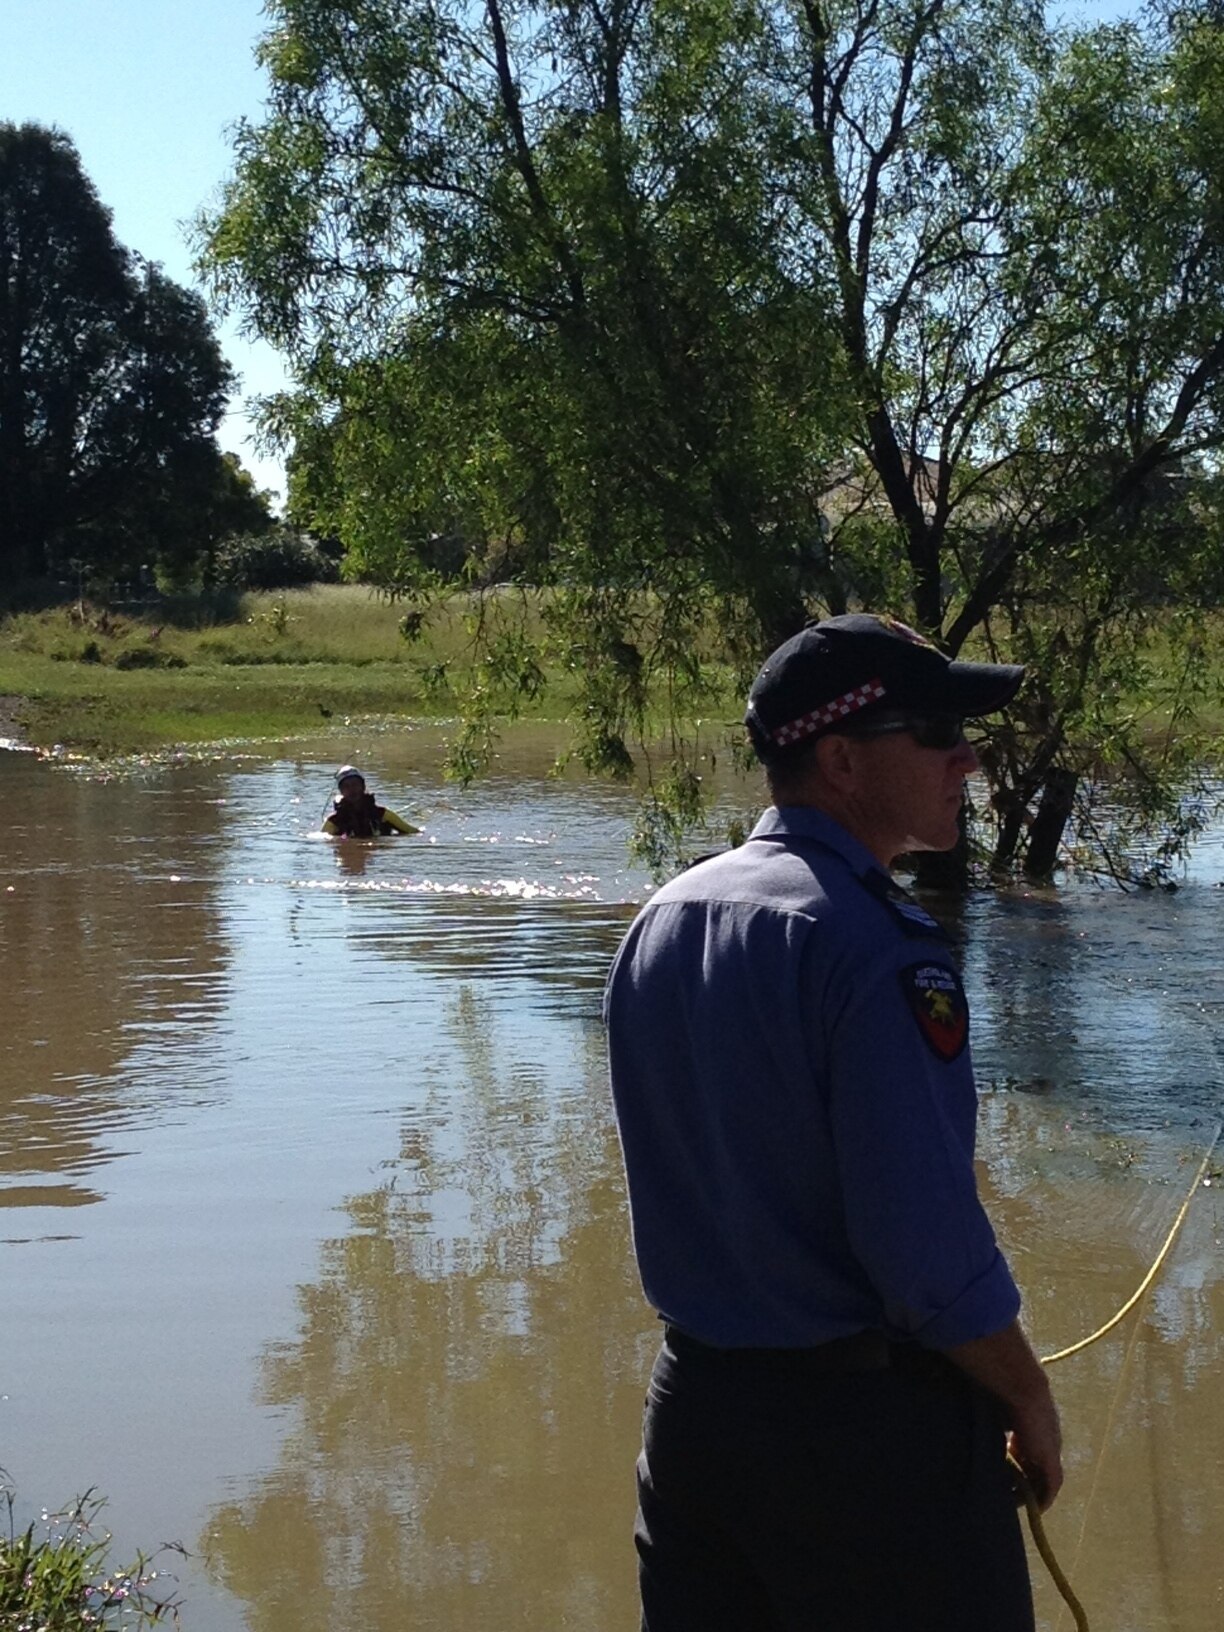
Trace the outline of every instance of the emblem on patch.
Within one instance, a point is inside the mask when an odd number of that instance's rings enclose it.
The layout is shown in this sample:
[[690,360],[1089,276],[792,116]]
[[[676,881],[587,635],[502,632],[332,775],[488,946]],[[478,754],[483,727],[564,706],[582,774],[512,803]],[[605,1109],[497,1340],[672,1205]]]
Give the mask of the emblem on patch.
[[900,975],[903,990],[924,1038],[936,1056],[946,1063],[956,1059],[964,1049],[968,1038],[968,1008],[960,978],[955,971],[942,964],[918,962],[903,969]]

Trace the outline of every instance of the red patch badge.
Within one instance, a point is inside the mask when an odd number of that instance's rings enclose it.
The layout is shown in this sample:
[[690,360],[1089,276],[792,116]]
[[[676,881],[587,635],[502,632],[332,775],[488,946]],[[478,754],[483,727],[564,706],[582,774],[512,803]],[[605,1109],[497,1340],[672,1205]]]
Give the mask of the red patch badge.
[[939,963],[920,963],[911,965],[901,971],[902,988],[924,1038],[934,1053],[946,1063],[956,1059],[965,1048],[968,1036],[968,1008],[960,978],[953,969]]

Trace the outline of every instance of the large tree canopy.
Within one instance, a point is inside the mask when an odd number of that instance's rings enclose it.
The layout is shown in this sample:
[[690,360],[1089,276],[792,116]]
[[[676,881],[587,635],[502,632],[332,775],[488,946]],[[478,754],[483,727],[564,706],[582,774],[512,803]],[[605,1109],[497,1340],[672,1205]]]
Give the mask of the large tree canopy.
[[232,380],[200,299],[116,243],[109,220],[67,136],[36,126],[0,125],[0,557],[12,578],[60,575],[70,559],[98,575],[123,574],[148,561],[184,571],[208,541],[200,536],[203,519],[251,525],[214,437]]
[[[1224,120],[1224,28],[1207,3],[1069,36],[1048,29],[1039,4],[1001,0],[580,0],[546,6],[504,0],[273,0],[263,54],[272,93],[265,123],[240,130],[237,172],[204,238],[216,287],[293,358],[300,389],[270,407],[270,421],[295,447],[295,499],[309,520],[344,540],[353,562],[406,594],[435,585],[437,534],[464,541],[469,577],[550,586],[548,634],[581,684],[583,751],[591,765],[625,769],[650,695],[690,714],[716,663],[745,672],[806,614],[864,599],[910,615],[947,650],[1000,647],[1033,664],[1033,683],[988,752],[1002,862],[1021,849],[1034,800],[1102,758],[1129,762],[1152,813],[1173,784],[1173,761],[1114,700],[1143,693],[1133,660],[1146,623],[1169,602],[1194,603],[1219,549],[1205,496],[1223,437],[1224,235],[1218,155]],[[478,741],[484,713],[540,681],[539,642],[502,603],[481,628],[487,663],[468,708]],[[694,765],[680,739],[673,803],[693,794]]]

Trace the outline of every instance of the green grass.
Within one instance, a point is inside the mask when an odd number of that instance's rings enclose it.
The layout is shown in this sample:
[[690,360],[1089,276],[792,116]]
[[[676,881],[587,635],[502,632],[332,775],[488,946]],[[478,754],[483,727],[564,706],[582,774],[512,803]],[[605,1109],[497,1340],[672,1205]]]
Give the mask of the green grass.
[[1214,611],[1206,616],[1202,628],[1189,645],[1176,630],[1167,624],[1155,635],[1144,655],[1151,669],[1155,689],[1161,698],[1152,712],[1150,724],[1153,732],[1167,729],[1172,711],[1167,700],[1188,691],[1197,729],[1207,737],[1224,738],[1224,612]]
[[6,1530],[0,1530],[0,1627],[17,1632],[104,1632],[121,1627],[135,1629],[178,1622],[177,1601],[158,1584],[159,1573],[143,1555],[120,1569],[108,1562],[110,1536],[95,1527],[104,1502],[88,1493],[63,1514],[45,1516],[42,1522],[19,1530],[14,1521],[14,1494],[3,1491],[9,1515]]
[[[463,683],[470,666],[469,602],[461,598],[431,618],[420,638],[409,642],[400,631],[404,610],[360,586],[317,586],[301,590],[253,593],[240,597],[229,621],[210,621],[205,602],[173,603],[140,616],[75,605],[11,616],[0,625],[0,698],[7,699],[6,714],[35,746],[57,745],[102,756],[223,740],[285,737],[364,717],[445,717],[455,712],[452,687]],[[563,716],[566,700],[553,694],[552,710]],[[536,718],[547,717],[547,703],[528,710]]]
[[[478,602],[458,594],[431,615],[417,639],[404,638],[405,608],[362,586],[346,585],[247,594],[222,600],[188,596],[138,616],[73,604],[38,613],[14,614],[0,622],[0,734],[11,733],[14,723],[35,746],[56,745],[102,757],[211,742],[295,736],[362,719],[453,718],[471,672],[471,620]],[[1155,639],[1148,655],[1154,670],[1134,700],[1146,731],[1156,738],[1169,726],[1168,700],[1188,660],[1183,644]],[[1224,732],[1224,617],[1217,614],[1193,661],[1202,665],[1204,682],[1195,701],[1199,730],[1218,739]],[[528,719],[564,719],[573,713],[576,691],[572,678],[553,668],[541,695],[522,709]],[[730,719],[739,713],[739,699],[705,697],[700,712]],[[533,633],[543,628],[538,596],[526,608]],[[486,615],[497,620],[503,599],[494,591],[483,601]]]

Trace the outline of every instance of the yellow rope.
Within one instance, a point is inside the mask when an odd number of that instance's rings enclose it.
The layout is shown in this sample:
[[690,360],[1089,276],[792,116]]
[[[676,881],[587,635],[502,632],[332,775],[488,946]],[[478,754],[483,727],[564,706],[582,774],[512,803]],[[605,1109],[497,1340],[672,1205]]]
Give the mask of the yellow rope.
[[[1051,1365],[1085,1349],[1111,1331],[1140,1301],[1155,1279],[1183,1224],[1194,1196],[1207,1170],[1210,1159],[1224,1127],[1218,1124],[1188,1193],[1150,1269],[1131,1298],[1102,1326],[1089,1336],[1055,1353],[1041,1357],[1041,1365]],[[1087,1617],[1054,1554],[1045,1532],[1040,1509],[1034,1492],[1018,1463],[1009,1456],[1017,1486],[1023,1499],[1034,1543],[1075,1622],[1077,1632],[1089,1632]],[[1095,1479],[1086,1505],[1080,1539],[1081,1548],[1089,1509],[1096,1486]]]
[[1009,1453],[1008,1459],[1015,1483],[1023,1499],[1034,1543],[1064,1601],[1071,1611],[1078,1632],[1090,1632],[1087,1617],[1054,1553],[1045,1531],[1040,1508],[1033,1488],[1020,1465]]
[[[1105,1460],[1113,1440],[1113,1429],[1127,1386],[1132,1358],[1138,1345],[1143,1326],[1142,1319],[1136,1319],[1128,1338],[1111,1399],[1100,1441],[1100,1450],[1094,1465],[1090,1484],[1083,1506],[1079,1531],[1071,1567],[1072,1574],[1077,1572],[1084,1547],[1091,1511],[1102,1477]],[[1062,1612],[1061,1607],[1053,1632],[1062,1632]]]
[[1087,1337],[1055,1353],[1040,1358],[1043,1365],[1051,1365],[1085,1349],[1105,1335],[1123,1319],[1140,1300],[1156,1276],[1174,1242],[1187,1214],[1194,1195],[1204,1175],[1224,1124],[1219,1124],[1203,1158],[1191,1188],[1153,1264],[1133,1295],[1104,1325]]

